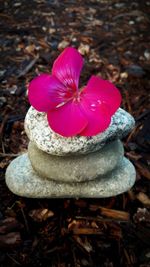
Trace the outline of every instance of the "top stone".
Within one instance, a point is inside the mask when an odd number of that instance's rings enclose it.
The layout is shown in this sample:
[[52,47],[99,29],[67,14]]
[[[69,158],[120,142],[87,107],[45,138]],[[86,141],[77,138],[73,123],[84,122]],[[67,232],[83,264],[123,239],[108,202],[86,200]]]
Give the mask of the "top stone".
[[25,120],[25,130],[30,140],[34,142],[38,148],[45,152],[49,154],[61,156],[73,155],[86,154],[97,151],[103,147],[107,143],[111,141],[119,138],[120,139],[125,136],[131,131],[134,126],[134,118],[127,112],[120,108],[118,110],[114,115],[111,122],[110,126],[103,132],[95,136],[91,137],[76,136],[72,137],[63,137],[56,133],[49,127],[46,113],[36,111],[32,106],[27,113]]

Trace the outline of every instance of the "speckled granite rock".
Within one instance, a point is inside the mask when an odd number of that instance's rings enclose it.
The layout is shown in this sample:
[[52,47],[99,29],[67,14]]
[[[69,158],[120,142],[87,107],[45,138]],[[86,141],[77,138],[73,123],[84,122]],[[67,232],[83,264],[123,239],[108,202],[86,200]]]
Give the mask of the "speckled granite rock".
[[132,164],[125,157],[121,162],[115,170],[99,179],[98,178],[92,181],[85,182],[79,183],[65,183],[57,182],[46,179],[41,179],[35,172],[32,167],[29,159],[27,154],[23,154],[25,155],[20,156],[11,162],[7,169],[6,174],[6,181],[7,185],[12,192],[18,195],[27,197],[36,198],[52,198],[75,197],[73,198],[80,197],[94,198],[107,197],[114,196],[124,192],[131,188],[135,181],[135,170]]
[[26,116],[25,123],[25,129],[28,136],[31,141],[35,142],[35,143],[39,149],[53,155],[57,155],[61,156],[71,154],[86,154],[98,150],[104,146],[107,141],[107,144],[111,140],[117,139],[127,135],[132,129],[134,126],[134,120],[132,116],[121,108],[119,108],[112,118],[111,124],[107,130],[93,137],[86,137],[78,136],[70,138],[65,138],[57,134],[51,130],[49,126],[47,121],[46,114],[37,111],[31,106]]
[[84,155],[75,156],[61,157],[48,154],[38,149],[33,142],[29,142],[28,153],[33,169],[42,177],[58,181],[67,182],[79,182],[88,180],[92,180],[96,178],[100,175],[103,175],[112,170],[116,167],[117,163],[122,159],[124,151],[122,143],[118,140],[116,140],[107,145],[99,151]]

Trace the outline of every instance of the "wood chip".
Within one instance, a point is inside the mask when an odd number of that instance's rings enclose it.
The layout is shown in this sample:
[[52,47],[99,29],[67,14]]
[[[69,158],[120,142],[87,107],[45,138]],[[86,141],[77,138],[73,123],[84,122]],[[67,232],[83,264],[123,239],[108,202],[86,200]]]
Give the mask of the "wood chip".
[[90,205],[90,209],[93,210],[99,210],[101,215],[111,218],[116,219],[114,220],[118,220],[129,221],[130,220],[130,216],[128,212],[121,211],[112,209],[108,209],[103,207],[92,205]]
[[29,216],[35,221],[40,222],[45,221],[49,218],[54,216],[54,212],[50,210],[46,209],[35,209],[37,210],[32,210],[29,212]]
[[12,217],[9,217],[5,219],[0,221],[0,234],[4,234],[10,232],[12,230],[14,230],[18,228],[22,228],[21,222],[20,224],[16,219]]
[[21,241],[21,237],[19,232],[12,232],[10,233],[9,233],[5,235],[0,235],[0,245],[1,249],[3,247],[9,247],[16,246],[20,245]]
[[141,192],[139,192],[136,196],[137,199],[144,205],[148,207],[150,207],[150,199],[145,193]]
[[140,174],[146,178],[150,180],[150,171],[147,166],[143,164],[138,162],[134,162],[134,163],[136,166]]

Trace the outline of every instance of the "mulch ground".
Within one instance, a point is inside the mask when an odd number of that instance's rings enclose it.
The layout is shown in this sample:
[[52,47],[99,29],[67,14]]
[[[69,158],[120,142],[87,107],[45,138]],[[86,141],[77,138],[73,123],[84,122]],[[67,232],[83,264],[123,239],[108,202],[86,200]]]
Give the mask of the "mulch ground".
[[[0,94],[0,136],[1,140],[0,155],[1,160],[0,183],[0,266],[43,266],[64,267],[91,266],[96,267],[135,266],[146,267],[150,266],[150,155],[150,107],[149,103],[150,83],[150,37],[149,33],[150,21],[150,2],[146,1],[88,0],[90,1],[74,0],[69,1],[49,0],[15,1],[8,0],[0,2],[0,43],[1,47],[0,74],[1,85]],[[29,106],[27,98],[27,86],[30,80],[40,72],[50,72],[54,60],[60,52],[68,45],[72,45],[78,48],[85,58],[85,65],[81,77],[81,84],[86,83],[92,73],[114,82],[123,95],[122,107],[133,115],[136,121],[136,125],[133,131],[123,141],[126,155],[133,163],[137,172],[137,177],[135,185],[130,191],[115,197],[104,199],[52,199],[33,200],[16,196],[9,191],[5,184],[4,175],[7,166],[17,155],[27,150],[28,141],[23,126],[24,118]]]

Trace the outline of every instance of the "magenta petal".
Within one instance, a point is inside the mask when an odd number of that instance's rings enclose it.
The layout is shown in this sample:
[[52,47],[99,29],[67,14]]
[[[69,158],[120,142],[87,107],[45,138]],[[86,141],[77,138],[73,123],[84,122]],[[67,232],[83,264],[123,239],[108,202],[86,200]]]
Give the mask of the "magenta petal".
[[81,100],[80,102],[81,108],[88,120],[88,124],[86,128],[85,127],[81,133],[80,131],[80,135],[83,136],[93,136],[98,134],[101,132],[102,132],[107,129],[110,124],[111,120],[111,116],[109,108],[105,103],[101,103],[97,100],[95,96],[90,95],[90,98],[87,94],[83,95],[85,94],[81,95]]
[[57,105],[61,104],[69,99],[72,94],[73,93],[68,90],[56,77],[48,75],[49,74],[41,74],[41,75],[37,77],[30,82],[28,95],[30,104],[36,109],[41,112],[46,112],[51,109],[56,107]]
[[80,107],[78,103],[74,101],[69,101],[69,102],[62,106],[53,110],[49,111],[47,115],[49,124],[52,130],[61,135],[65,137],[70,137],[76,135],[82,131],[87,125],[88,122],[86,118],[80,109]]
[[118,89],[110,82],[106,80],[104,80],[96,76],[92,76],[89,81],[86,88],[85,87],[84,93],[88,95],[96,95],[97,100],[98,100],[108,105],[111,113],[112,115],[116,112],[120,105],[121,101],[121,95]]
[[68,47],[61,53],[55,61],[53,65],[52,71],[52,75],[56,76],[65,86],[70,87],[74,90],[76,90],[78,87],[80,73],[83,65],[83,61],[82,57],[78,51],[74,48],[70,47]]

